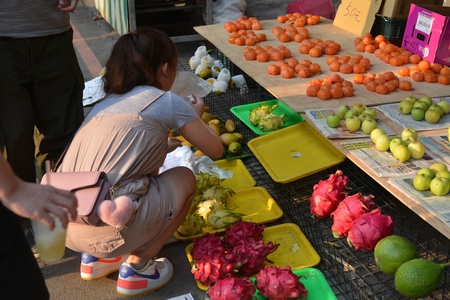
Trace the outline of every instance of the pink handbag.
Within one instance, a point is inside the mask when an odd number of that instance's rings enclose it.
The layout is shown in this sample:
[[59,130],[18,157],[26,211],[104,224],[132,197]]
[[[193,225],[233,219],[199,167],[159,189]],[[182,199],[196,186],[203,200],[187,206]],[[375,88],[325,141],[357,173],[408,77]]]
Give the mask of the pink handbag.
[[74,193],[78,201],[78,217],[75,223],[85,224],[94,226],[97,225],[100,220],[97,213],[97,208],[102,201],[109,199],[111,199],[110,194],[111,184],[107,181],[107,177],[105,173],[100,171],[94,171],[90,172],[48,172],[42,177],[41,184],[51,185],[57,188],[67,190]]

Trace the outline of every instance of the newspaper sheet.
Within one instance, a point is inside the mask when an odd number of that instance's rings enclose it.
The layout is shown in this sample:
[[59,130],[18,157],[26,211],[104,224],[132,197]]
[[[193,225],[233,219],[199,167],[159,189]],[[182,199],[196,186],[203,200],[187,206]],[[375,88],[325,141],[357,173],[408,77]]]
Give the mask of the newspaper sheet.
[[[433,124],[429,123],[424,120],[420,121],[416,121],[412,118],[410,114],[406,115],[399,113],[398,107],[398,103],[391,104],[387,104],[374,107],[381,112],[387,117],[391,119],[403,128],[413,128],[417,131],[421,131],[443,129],[450,127],[450,114],[443,115],[437,123]],[[440,98],[432,98],[433,101],[436,102],[443,100],[450,102],[450,97],[442,97]]]
[[425,150],[425,154],[423,158],[419,160],[411,159],[405,162],[400,162],[394,157],[390,151],[380,151],[375,148],[373,143],[369,140],[359,140],[361,141],[341,142],[342,146],[352,154],[362,163],[379,177],[394,177],[403,176],[409,174],[415,174],[420,169],[424,167],[429,167],[432,163],[442,161],[428,149]]
[[387,182],[403,193],[410,199],[422,207],[426,209],[435,216],[443,222],[450,226],[450,194],[443,196],[436,196],[429,191],[417,191],[413,185],[414,176],[391,178]]
[[448,136],[444,134],[445,135],[437,135],[425,137],[421,137],[420,140],[425,146],[428,149],[434,154],[440,158],[441,158],[444,163],[450,164],[450,143],[449,138]]
[[[326,118],[329,114],[337,112],[337,109],[318,109],[316,110],[306,110],[305,113],[318,129],[324,136],[330,139],[336,139],[359,138],[366,138],[370,135],[363,133],[361,129],[355,132],[351,132],[346,128],[344,120],[341,120],[339,127],[333,128],[329,127],[326,122]],[[378,127],[383,129],[388,135],[392,135],[393,131],[388,127],[379,119],[377,118]]]

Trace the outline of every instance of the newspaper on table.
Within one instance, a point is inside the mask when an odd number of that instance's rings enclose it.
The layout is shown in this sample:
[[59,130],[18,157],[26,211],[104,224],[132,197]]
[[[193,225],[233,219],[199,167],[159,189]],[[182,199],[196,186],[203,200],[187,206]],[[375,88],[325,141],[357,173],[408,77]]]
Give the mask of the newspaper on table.
[[442,161],[448,164],[450,164],[450,143],[449,138],[448,136],[444,134],[445,135],[436,135],[424,137],[421,137],[420,140],[424,145],[424,146],[437,156],[442,159]]
[[83,91],[83,106],[88,106],[93,104],[97,102],[101,99],[106,95],[103,89],[103,83],[102,76],[99,76],[89,81],[85,82],[85,87]]
[[422,207],[427,210],[440,220],[450,226],[450,194],[442,196],[437,196],[431,193],[431,191],[419,191],[414,188],[413,182],[415,175],[411,176],[407,176],[394,178],[390,178],[387,182],[404,194],[410,199]]
[[[391,104],[387,104],[374,107],[381,112],[387,117],[391,119],[403,128],[413,128],[417,131],[435,130],[447,128],[450,126],[450,114],[443,115],[437,123],[433,124],[429,123],[424,120],[420,121],[415,121],[409,114],[405,115],[400,113],[398,109],[398,103]],[[450,102],[450,97],[441,97],[439,98],[432,98],[433,101],[436,102],[443,100]]]
[[420,169],[424,167],[429,167],[432,163],[440,161],[430,150],[426,149],[424,157],[418,160],[413,159],[403,162],[398,161],[392,154],[390,151],[380,151],[376,149],[373,142],[369,140],[358,140],[360,141],[342,142],[342,146],[352,154],[367,167],[379,177],[396,177],[410,174],[414,174]]
[[[317,109],[315,110],[306,110],[305,113],[314,124],[324,136],[330,139],[337,139],[360,138],[365,138],[369,137],[369,134],[366,134],[360,129],[355,132],[351,132],[346,128],[344,120],[341,120],[339,127],[333,128],[329,127],[326,122],[326,118],[329,114],[337,112],[337,109]],[[393,131],[388,127],[379,119],[377,118],[378,127],[383,129],[388,135],[392,135]]]

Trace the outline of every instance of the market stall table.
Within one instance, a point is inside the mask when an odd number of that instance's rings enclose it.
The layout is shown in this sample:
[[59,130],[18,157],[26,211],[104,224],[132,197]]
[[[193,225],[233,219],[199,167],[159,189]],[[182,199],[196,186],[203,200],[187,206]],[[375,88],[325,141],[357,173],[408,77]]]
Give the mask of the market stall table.
[[[301,113],[308,109],[329,108],[336,108],[343,103],[350,105],[361,103],[370,106],[398,102],[407,96],[413,94],[418,97],[424,95],[435,97],[449,96],[450,92],[450,87],[436,83],[415,82],[408,77],[401,78],[413,82],[413,91],[403,91],[399,90],[383,95],[368,91],[363,85],[354,85],[355,93],[354,97],[347,97],[323,101],[315,97],[307,97],[306,92],[306,85],[313,77],[320,78],[332,73],[326,63],[327,54],[317,58],[313,58],[308,55],[299,53],[298,48],[300,43],[294,42],[281,43],[272,33],[272,28],[276,26],[286,26],[274,20],[261,20],[263,29],[254,32],[266,34],[267,40],[257,44],[261,46],[270,45],[274,47],[283,45],[291,50],[292,56],[300,60],[308,59],[319,64],[322,70],[322,75],[308,78],[301,78],[297,77],[288,79],[277,76],[269,75],[266,70],[268,65],[274,63],[273,61],[263,62],[245,60],[242,51],[246,46],[233,45],[228,42],[229,34],[224,28],[224,24],[218,24],[193,27],[196,31],[223,53],[229,60],[274,96],[284,102],[294,110]],[[394,67],[381,61],[372,54],[357,52],[354,47],[354,40],[358,37],[333,25],[331,20],[321,18],[322,22],[316,25],[306,26],[311,35],[311,39],[333,40],[341,45],[341,51],[335,55],[353,55],[359,53],[370,59],[371,65],[369,71],[378,74],[388,71],[394,71],[395,75],[398,67]],[[353,74],[341,74],[342,77],[353,82]]]
[[[373,106],[399,102],[407,96],[414,94],[417,98],[424,95],[432,97],[442,97],[450,95],[450,90],[448,86],[436,83],[418,82],[413,82],[414,90],[407,92],[398,90],[388,94],[382,95],[367,91],[364,86],[355,84],[355,96],[332,100],[324,101],[314,97],[308,97],[305,92],[307,84],[311,78],[304,79],[297,77],[289,79],[285,79],[280,76],[269,75],[266,70],[267,66],[273,62],[246,61],[241,52],[246,46],[238,46],[228,43],[229,34],[225,30],[223,24],[210,25],[193,28],[217,48],[224,56],[275,97],[281,100],[294,110],[298,112],[303,112],[310,109],[322,109],[335,108],[344,103],[350,106],[361,103],[367,106]],[[389,178],[382,178],[373,173],[364,163],[357,159],[342,146],[342,140],[332,140],[333,145],[388,191],[437,230],[450,239],[450,228],[448,224],[436,218],[425,208],[410,200],[409,197],[388,183]],[[334,26],[331,21],[322,18],[322,24],[307,26],[312,39],[332,40],[338,42],[342,48],[338,55],[353,55],[357,53],[353,45],[356,36]],[[294,42],[282,43],[272,34],[271,29],[276,26],[285,26],[273,20],[262,20],[263,30],[257,32],[266,33],[267,41],[258,44],[262,46],[269,45],[275,47],[282,44],[289,48],[294,56],[300,60],[308,59],[321,65],[323,76],[331,74],[326,63],[326,56],[315,58],[298,52],[299,43]],[[371,67],[369,71],[378,74],[388,71],[392,71],[396,74],[397,67],[391,66],[382,62],[372,54],[364,53],[364,56],[371,59]],[[391,126],[396,134],[401,133],[402,128],[384,117],[384,121]],[[425,131],[421,135],[444,133],[444,129],[434,132]],[[341,76],[352,81],[353,73]],[[404,80],[411,80],[409,77]]]

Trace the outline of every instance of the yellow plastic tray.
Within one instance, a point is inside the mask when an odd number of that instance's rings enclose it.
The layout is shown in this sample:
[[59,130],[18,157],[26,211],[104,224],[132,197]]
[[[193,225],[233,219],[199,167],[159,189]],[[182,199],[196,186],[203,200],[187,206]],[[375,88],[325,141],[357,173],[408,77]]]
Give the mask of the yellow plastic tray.
[[[270,241],[280,244],[277,250],[267,256],[267,259],[272,261],[273,263],[266,262],[265,265],[280,266],[290,266],[293,270],[314,267],[320,262],[320,257],[312,246],[309,241],[297,225],[293,223],[278,224],[280,225],[269,226],[264,229],[263,235],[263,239],[266,244]],[[188,260],[192,266],[193,263],[191,253],[193,247],[193,243],[190,243],[185,249]],[[200,281],[196,280],[197,285],[201,290],[206,290],[207,286],[203,285]]]
[[249,141],[248,145],[250,149],[257,158],[274,181],[283,183],[287,183],[315,173],[340,163],[345,159],[345,155],[336,148],[324,137],[307,122],[302,122],[273,133],[255,138]]
[[[235,191],[236,193],[228,199],[226,206],[234,212],[246,214],[242,218],[243,221],[254,222],[259,224],[268,223],[276,220],[282,216],[283,212],[272,197],[265,188],[257,186],[251,188]],[[182,236],[177,232],[175,232],[174,237],[179,240],[190,240],[197,237],[201,237],[206,232],[221,232],[225,231],[225,228],[219,229],[215,229],[209,226],[204,228],[203,229],[203,233],[190,236]]]
[[220,185],[231,189],[235,191],[242,189],[249,188],[255,186],[256,182],[246,167],[240,159],[234,159],[232,160],[220,160],[215,162],[218,167],[225,170],[233,172],[233,177],[225,179]]

